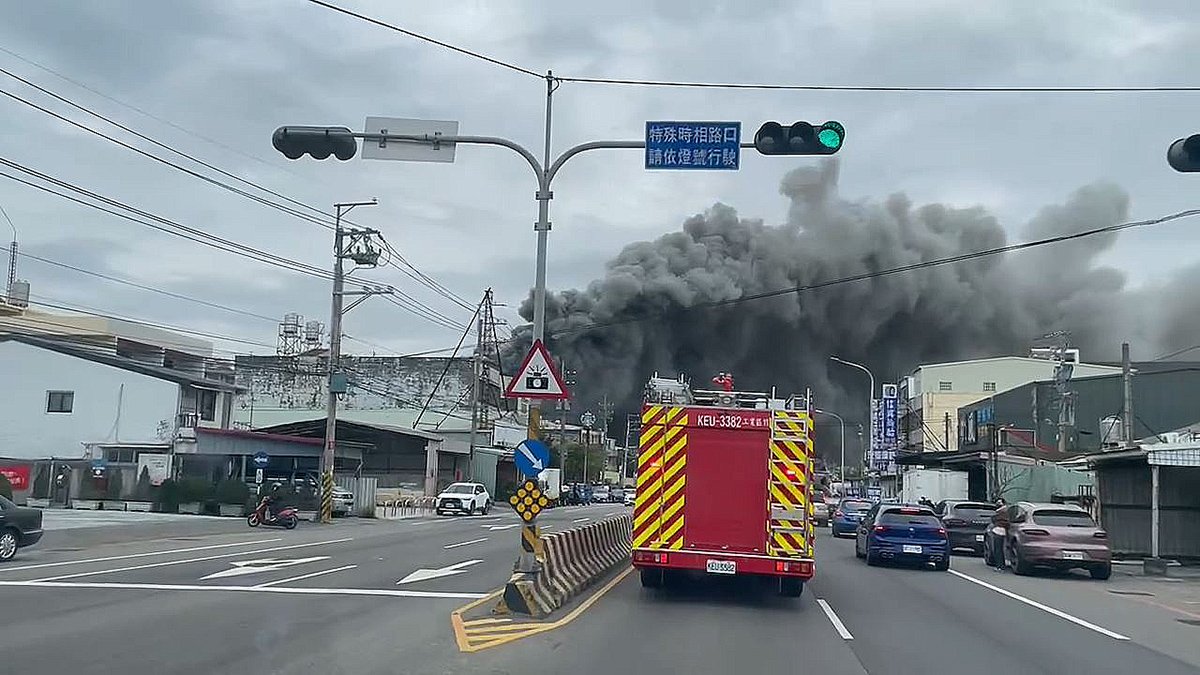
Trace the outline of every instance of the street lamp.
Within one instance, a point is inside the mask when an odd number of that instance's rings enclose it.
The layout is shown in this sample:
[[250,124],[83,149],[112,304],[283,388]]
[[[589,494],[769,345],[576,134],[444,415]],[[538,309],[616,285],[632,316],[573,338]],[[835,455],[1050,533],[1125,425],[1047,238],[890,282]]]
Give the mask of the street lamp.
[[344,289],[344,260],[343,241],[345,231],[342,226],[342,216],[357,206],[372,206],[379,202],[373,197],[369,200],[335,203],[334,271],[330,326],[330,346],[328,356],[327,406],[326,415],[325,442],[320,462],[321,484],[320,522],[329,523],[332,519],[332,495],[335,458],[337,401],[339,390],[344,390],[344,384],[335,383],[340,357],[343,309]]
[[866,373],[870,379],[870,389],[868,398],[867,415],[868,429],[873,429],[873,425],[874,421],[872,413],[872,406],[874,401],[875,385],[875,378],[869,368],[864,365],[839,358],[839,357],[830,355],[830,359],[841,364],[856,368]]
[[842,417],[836,413],[820,409],[814,409],[814,412],[831,416],[837,419],[839,425],[840,447],[839,478],[841,482],[845,482],[845,436],[844,421]]

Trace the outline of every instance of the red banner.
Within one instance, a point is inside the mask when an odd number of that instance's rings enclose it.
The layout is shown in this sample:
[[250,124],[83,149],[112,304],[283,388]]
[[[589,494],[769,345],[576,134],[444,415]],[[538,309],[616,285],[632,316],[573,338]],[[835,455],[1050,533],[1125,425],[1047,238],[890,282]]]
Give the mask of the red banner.
[[0,475],[4,475],[8,480],[12,486],[14,491],[21,491],[29,489],[31,469],[28,465],[18,465],[16,466],[0,466]]

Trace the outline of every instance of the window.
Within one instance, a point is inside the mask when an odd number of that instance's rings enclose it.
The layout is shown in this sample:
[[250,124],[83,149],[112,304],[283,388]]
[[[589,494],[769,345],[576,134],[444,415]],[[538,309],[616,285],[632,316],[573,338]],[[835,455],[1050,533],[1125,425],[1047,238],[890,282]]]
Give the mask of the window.
[[951,381],[939,381],[938,385],[939,391],[952,391],[953,386]]
[[996,382],[992,382],[985,381],[983,384],[983,392],[996,392]]
[[1063,509],[1059,510],[1044,509],[1035,511],[1032,518],[1033,522],[1040,525],[1062,527],[1096,527],[1090,515],[1084,512]]
[[73,410],[73,402],[74,392],[68,391],[48,391],[47,396],[46,413],[70,414]]
[[879,523],[883,525],[903,526],[916,525],[931,527],[940,527],[942,522],[934,515],[928,512],[910,514],[897,510],[891,510],[882,514],[879,519]]
[[216,417],[216,408],[217,392],[210,390],[199,390],[199,413],[201,421],[215,421]]

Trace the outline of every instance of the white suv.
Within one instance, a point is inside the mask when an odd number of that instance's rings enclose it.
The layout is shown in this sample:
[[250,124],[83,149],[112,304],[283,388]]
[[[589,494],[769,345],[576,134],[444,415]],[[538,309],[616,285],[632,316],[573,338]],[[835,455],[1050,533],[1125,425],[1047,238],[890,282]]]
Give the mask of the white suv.
[[487,514],[490,510],[492,501],[485,487],[479,483],[464,482],[451,484],[436,497],[436,514],[441,515],[451,512],[473,515],[477,513]]

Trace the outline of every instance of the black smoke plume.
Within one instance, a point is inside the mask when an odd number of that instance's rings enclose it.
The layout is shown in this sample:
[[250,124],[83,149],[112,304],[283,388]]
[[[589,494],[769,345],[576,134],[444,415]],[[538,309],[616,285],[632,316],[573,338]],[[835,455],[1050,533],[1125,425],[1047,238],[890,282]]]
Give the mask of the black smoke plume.
[[[1116,358],[1121,340],[1129,340],[1146,360],[1153,349],[1178,349],[1200,341],[1197,293],[1173,293],[1167,288],[1127,290],[1123,273],[1098,261],[1118,238],[1112,234],[765,299],[712,308],[688,307],[1001,246],[1008,242],[1003,226],[982,207],[959,208],[941,204],[914,205],[903,193],[878,201],[844,199],[837,194],[838,163],[829,159],[818,166],[795,169],[784,177],[779,191],[791,202],[786,223],[775,227],[740,215],[734,208],[719,203],[655,240],[629,244],[608,264],[606,274],[586,287],[547,294],[548,346],[578,372],[578,410],[591,406],[605,393],[619,405],[609,434],[620,439],[624,412],[635,411],[644,382],[656,371],[670,377],[682,372],[703,385],[720,370],[734,373],[738,389],[800,392],[811,386],[817,404],[842,413],[849,425],[864,421],[867,378],[862,372],[829,361],[832,354],[870,366],[879,383],[895,381],[921,363],[1026,353],[1033,341],[1052,330],[1067,330],[1087,361]],[[1022,230],[1022,241],[1120,223],[1128,217],[1129,197],[1115,184],[1097,183],[1077,189],[1062,203],[1043,208]],[[1163,314],[1136,320],[1123,310],[1138,293],[1143,311]],[[509,347],[517,359],[529,345],[527,325]],[[1165,298],[1176,306],[1153,311],[1151,298]],[[520,307],[526,320],[532,316],[531,298]],[[1195,268],[1171,285],[1200,277]],[[847,448],[858,446],[849,430]]]

